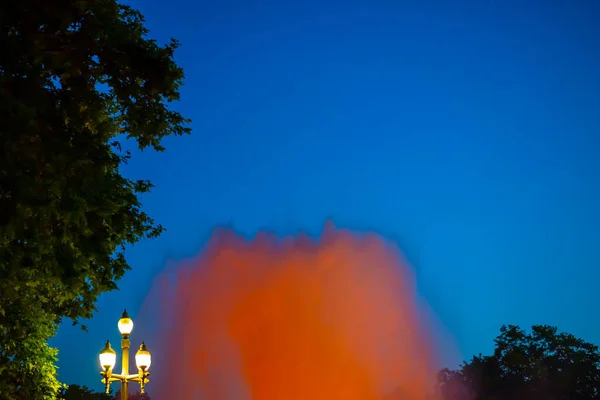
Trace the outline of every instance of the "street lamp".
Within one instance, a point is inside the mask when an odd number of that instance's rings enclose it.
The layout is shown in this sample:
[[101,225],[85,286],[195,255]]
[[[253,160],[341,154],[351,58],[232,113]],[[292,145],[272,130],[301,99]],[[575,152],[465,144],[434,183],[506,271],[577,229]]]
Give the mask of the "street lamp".
[[122,357],[122,370],[121,374],[115,374],[112,372],[116,362],[116,352],[111,346],[109,340],[99,355],[100,364],[102,369],[101,376],[103,377],[102,381],[105,385],[107,394],[110,390],[110,384],[117,381],[121,382],[121,400],[128,400],[128,382],[138,382],[141,388],[141,393],[144,393],[145,384],[149,382],[148,378],[149,374],[148,370],[151,364],[151,355],[143,341],[135,357],[136,363],[138,370],[137,374],[129,374],[129,353],[130,343],[129,336],[133,329],[133,322],[125,310],[121,318],[118,323],[119,330],[122,336],[121,347],[123,352]]

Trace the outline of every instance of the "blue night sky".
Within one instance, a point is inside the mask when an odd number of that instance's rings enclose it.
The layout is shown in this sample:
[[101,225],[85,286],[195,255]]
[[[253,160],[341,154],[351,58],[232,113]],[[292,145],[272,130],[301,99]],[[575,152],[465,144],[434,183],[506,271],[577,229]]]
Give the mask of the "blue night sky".
[[[60,378],[67,383],[85,384],[101,391],[97,354],[107,338],[118,345],[116,322],[125,306],[135,319],[153,279],[168,261],[197,255],[214,225],[231,224],[248,235],[264,227],[283,234],[303,229],[317,235],[327,217],[332,217],[338,226],[374,230],[399,243],[416,269],[420,291],[452,336],[464,357],[489,350],[501,324],[549,324],[600,344],[600,322],[598,318],[600,267],[600,84],[600,2],[593,0],[354,1],[314,0],[296,2],[225,0],[214,2],[136,0],[130,4],[144,12],[151,36],[165,43],[172,35],[182,42],[176,58],[187,73],[179,110],[193,119],[193,136],[167,139],[165,154],[139,153],[124,171],[131,178],[152,180],[157,188],[143,200],[147,211],[169,230],[159,239],[143,242],[127,251],[132,268],[120,283],[121,290],[101,296],[98,315],[89,323],[89,334],[65,325],[52,343],[60,349]],[[133,331],[138,341],[144,337],[142,328]]]

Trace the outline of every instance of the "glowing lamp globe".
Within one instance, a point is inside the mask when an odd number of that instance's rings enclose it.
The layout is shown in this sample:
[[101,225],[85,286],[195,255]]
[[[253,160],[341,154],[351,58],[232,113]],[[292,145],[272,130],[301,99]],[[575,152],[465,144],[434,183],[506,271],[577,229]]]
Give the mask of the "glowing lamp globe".
[[134,324],[132,320],[128,315],[126,310],[124,310],[124,311],[121,318],[118,323],[118,328],[120,332],[123,336],[129,336],[133,329]]
[[116,352],[112,349],[109,341],[107,341],[105,346],[103,350],[99,353],[99,359],[101,367],[105,370],[111,370],[114,368],[116,361]]
[[144,342],[143,341],[140,347],[135,356],[136,364],[138,368],[144,371],[148,370],[151,364],[151,355],[149,351],[148,351]]

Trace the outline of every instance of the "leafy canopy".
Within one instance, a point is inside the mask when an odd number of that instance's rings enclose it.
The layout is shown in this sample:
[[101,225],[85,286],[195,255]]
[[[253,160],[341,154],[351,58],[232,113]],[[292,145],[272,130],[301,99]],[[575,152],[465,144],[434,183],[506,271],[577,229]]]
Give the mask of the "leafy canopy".
[[74,385],[70,385],[67,387],[62,389],[58,397],[59,400],[113,400],[113,396],[109,394],[104,393],[96,392],[90,389],[86,386]]
[[[58,400],[121,400],[121,389],[117,390],[114,395],[93,391],[86,386],[74,385],[70,385],[67,387],[62,389],[59,394]],[[129,393],[128,400],[151,400],[150,394],[145,393],[143,394],[139,392],[137,394]]]
[[[142,14],[113,0],[6,0],[0,3],[0,152],[0,383],[0,398],[49,398],[43,393],[57,391],[57,382],[50,378],[56,354],[43,346],[61,320],[67,318],[76,323],[92,316],[99,294],[118,288],[116,283],[129,268],[123,253],[125,246],[146,237],[157,237],[164,229],[143,211],[139,196],[152,188],[151,182],[143,180],[134,181],[121,175],[119,167],[130,159],[130,154],[122,150],[120,141],[128,139],[135,141],[140,149],[164,150],[161,142],[166,136],[188,134],[187,120],[169,105],[178,99],[184,73],[172,59],[178,43],[174,40],[164,46],[148,38]],[[43,358],[47,367],[35,381],[23,380],[30,368]],[[26,340],[36,341],[28,351],[19,348]],[[40,386],[39,393],[25,392],[27,386]]]
[[455,371],[442,370],[438,376],[443,400],[560,400],[564,399],[577,400],[589,400],[600,399],[600,353],[598,347],[570,334],[559,332],[556,327],[541,325],[533,326],[530,334],[516,326],[510,325],[501,327],[501,333],[495,340],[495,349],[493,355],[487,356],[478,355]]

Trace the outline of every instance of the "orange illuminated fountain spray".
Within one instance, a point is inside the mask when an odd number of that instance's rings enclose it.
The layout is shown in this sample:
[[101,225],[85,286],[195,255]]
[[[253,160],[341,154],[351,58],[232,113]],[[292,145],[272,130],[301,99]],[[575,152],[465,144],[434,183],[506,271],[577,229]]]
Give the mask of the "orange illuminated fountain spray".
[[151,394],[158,399],[257,400],[373,400],[392,399],[415,400],[432,399],[437,363],[431,332],[418,303],[414,277],[398,250],[375,234],[355,234],[328,224],[317,241],[304,235],[282,238],[262,233],[249,241],[229,230],[216,231],[207,246],[197,258],[178,266],[171,278],[166,275],[157,281],[148,298],[147,305],[159,299],[159,341],[154,347],[162,349],[161,372],[155,374]]

